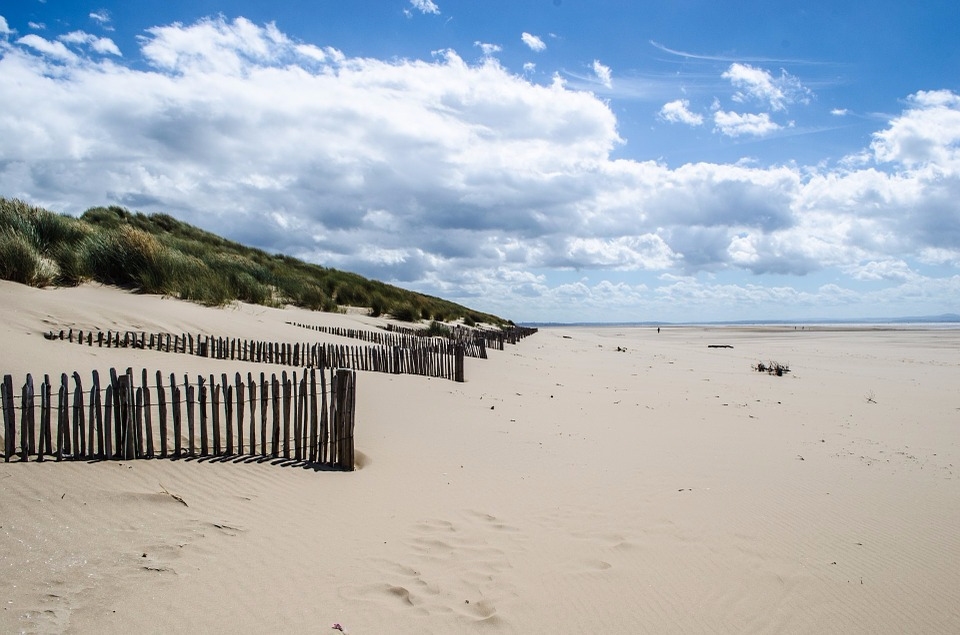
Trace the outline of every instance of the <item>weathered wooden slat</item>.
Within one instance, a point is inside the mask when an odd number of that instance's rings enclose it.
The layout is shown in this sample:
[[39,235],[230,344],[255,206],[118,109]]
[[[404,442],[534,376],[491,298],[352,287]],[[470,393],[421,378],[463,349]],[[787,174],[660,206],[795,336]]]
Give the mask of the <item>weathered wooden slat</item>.
[[301,379],[300,386],[297,385],[296,372],[293,372],[294,401],[294,420],[293,424],[294,432],[294,458],[297,462],[303,460],[302,449],[302,434],[303,430],[302,421],[302,414],[305,409],[305,403],[304,398],[306,390],[305,382],[305,378]]
[[156,381],[158,408],[160,447],[160,454],[161,458],[166,458],[168,453],[167,434],[167,408],[165,390],[162,381],[162,376],[160,371],[156,371]]
[[[106,458],[108,455],[104,447],[104,421],[103,410],[101,409],[102,401],[100,393],[100,381],[98,371],[94,370],[92,374],[91,399],[91,406],[93,413],[91,417],[91,430],[90,445],[92,454],[94,442],[93,437],[94,432],[92,428],[96,427],[96,446],[97,448],[95,458],[102,459]],[[109,403],[109,396],[106,403]],[[109,415],[107,419],[109,422]]]
[[4,461],[8,463],[15,453],[15,431],[16,427],[14,402],[13,397],[13,380],[12,375],[4,375],[0,395],[0,399],[2,399],[2,407],[4,422]]
[[181,395],[175,379],[174,373],[170,373],[170,382],[172,406],[172,415],[174,442],[174,456],[179,458],[182,451],[181,428],[182,419],[181,418]]
[[32,378],[29,373],[21,391],[21,460],[26,462],[33,451],[33,429],[34,403],[34,391]]
[[[208,388],[202,376],[198,376],[197,383],[199,406],[200,448],[200,456],[209,456],[208,420],[207,409],[207,398]],[[213,404],[212,412],[217,413],[218,392],[212,381],[212,375],[210,387]],[[216,454],[219,454],[219,433],[218,426],[214,425],[214,442]]]
[[237,450],[238,455],[244,455],[244,432],[245,398],[245,387],[242,381],[241,374],[237,372],[235,378],[235,389],[237,413],[237,433],[238,437]]
[[315,463],[318,459],[318,418],[316,380],[316,368],[310,368],[310,433],[309,460]]
[[188,433],[188,453],[191,457],[196,456],[195,433],[195,413],[194,409],[195,397],[195,387],[190,385],[188,377],[185,374],[184,385],[187,411]]
[[120,458],[127,460],[133,459],[135,454],[135,435],[133,431],[135,424],[131,415],[133,404],[131,404],[131,388],[129,375],[125,374],[118,378],[117,391],[119,395],[120,411],[119,415],[121,434],[118,440],[118,450]]
[[143,430],[144,420],[143,411],[144,413],[144,396],[142,387],[137,387],[135,395],[135,419],[136,441],[134,449],[134,458],[144,458],[143,440],[141,432]]
[[323,463],[327,462],[327,458],[329,431],[327,392],[326,369],[321,369],[320,376],[320,390],[321,402],[320,409],[319,436],[320,436],[317,461]]
[[283,444],[282,451],[284,459],[290,459],[290,454],[289,450],[291,403],[292,391],[290,381],[285,370],[282,374],[283,402]]
[[233,416],[232,389],[228,382],[226,373],[221,374],[221,380],[223,388],[225,421],[226,425],[226,451],[227,455],[233,455],[234,443]]
[[61,461],[65,453],[70,454],[69,441],[68,394],[67,376],[66,373],[61,373],[61,384],[58,393],[57,422],[57,436],[58,442],[56,454],[56,460]]
[[84,407],[84,396],[81,379],[78,372],[74,372],[73,377],[75,386],[74,391],[72,408],[74,436],[74,458],[79,459],[85,458],[86,454],[86,427]]
[[280,383],[275,374],[271,374],[272,389],[273,415],[272,444],[271,456],[276,459],[279,455],[280,427]]
[[145,427],[144,433],[145,437],[145,456],[152,458],[155,456],[154,439],[152,421],[152,408],[149,384],[147,370],[143,368],[142,373],[143,407],[143,416]]
[[257,385],[253,377],[252,372],[248,372],[247,378],[248,396],[250,407],[249,447],[249,455],[255,455],[257,446],[256,425],[256,412],[257,394],[256,396]]
[[233,386],[225,383],[224,392],[224,411],[226,422],[226,454],[231,456],[235,454],[234,449],[234,442],[233,401]]
[[213,375],[210,376],[211,388],[213,395],[213,404],[214,452],[215,456],[221,456],[223,447],[220,426],[220,413],[221,387],[214,383]]
[[114,388],[112,384],[107,386],[105,393],[104,421],[100,431],[104,437],[104,459],[108,460],[113,458],[112,435],[111,430],[114,406]]
[[267,424],[268,414],[267,410],[269,394],[268,384],[265,375],[262,371],[260,374],[260,393],[261,415],[261,448],[260,455],[265,457],[267,454]]

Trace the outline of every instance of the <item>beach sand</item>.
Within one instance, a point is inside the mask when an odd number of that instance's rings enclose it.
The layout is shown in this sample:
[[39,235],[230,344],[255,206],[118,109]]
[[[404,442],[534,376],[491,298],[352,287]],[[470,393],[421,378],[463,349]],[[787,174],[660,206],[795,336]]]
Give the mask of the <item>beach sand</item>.
[[[327,472],[262,462],[173,460],[0,464],[0,632],[141,633],[328,633],[336,622],[352,635],[394,633],[662,633],[725,632],[840,633],[960,632],[960,330],[854,328],[575,328],[553,327],[481,360],[466,359],[466,382],[358,372],[356,436],[357,472]],[[284,321],[372,328],[382,320],[241,305],[215,309],[93,285],[44,291],[0,281],[0,374],[37,374],[132,368],[191,374],[282,369],[155,352],[90,348],[43,339],[44,330],[107,328],[203,333],[277,341],[316,341],[318,336]],[[754,370],[758,361],[787,363],[792,371],[781,378]]]

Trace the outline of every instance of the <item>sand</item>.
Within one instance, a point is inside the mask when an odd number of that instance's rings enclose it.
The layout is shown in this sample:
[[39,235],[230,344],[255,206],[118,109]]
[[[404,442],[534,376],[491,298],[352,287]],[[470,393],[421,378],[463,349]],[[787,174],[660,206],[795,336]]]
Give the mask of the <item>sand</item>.
[[[327,633],[336,622],[350,633],[659,633],[724,632],[847,633],[960,632],[960,329],[794,328],[569,328],[549,328],[484,360],[467,359],[466,382],[364,373],[358,375],[357,472],[339,474],[265,463],[157,460],[0,464],[0,632]],[[44,340],[44,329],[101,327],[201,332],[293,342],[306,336],[284,321],[369,327],[378,319],[236,305],[218,310],[96,286],[42,291],[0,281],[0,374],[108,371],[111,366],[194,374],[262,370],[250,365],[144,351],[90,349]],[[788,363],[792,371],[782,378],[755,372],[757,361]]]

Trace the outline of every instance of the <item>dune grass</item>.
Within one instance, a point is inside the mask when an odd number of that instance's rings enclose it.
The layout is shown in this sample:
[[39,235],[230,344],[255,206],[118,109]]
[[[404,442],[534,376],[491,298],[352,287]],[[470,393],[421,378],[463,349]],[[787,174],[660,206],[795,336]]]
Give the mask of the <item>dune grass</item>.
[[34,286],[75,286],[89,280],[146,293],[164,294],[208,305],[222,305],[236,300],[274,307],[290,304],[314,310],[332,312],[346,306],[369,307],[373,315],[386,315],[406,321],[462,319],[466,322],[504,325],[510,322],[433,296],[416,293],[354,274],[312,264],[281,254],[274,254],[236,243],[182,222],[166,214],[147,215],[115,206],[90,208],[80,218],[54,213],[19,200],[0,197],[0,278]]

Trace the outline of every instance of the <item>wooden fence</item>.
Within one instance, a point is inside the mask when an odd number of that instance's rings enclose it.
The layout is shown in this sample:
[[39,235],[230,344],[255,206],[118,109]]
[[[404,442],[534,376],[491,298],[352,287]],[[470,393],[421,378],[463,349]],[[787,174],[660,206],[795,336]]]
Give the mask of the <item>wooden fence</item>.
[[204,335],[160,333],[149,333],[141,331],[70,331],[49,332],[45,334],[46,339],[109,348],[132,348],[195,355],[215,359],[326,369],[340,368],[396,374],[411,374],[442,378],[463,382],[465,347],[454,343],[422,339],[405,345],[352,347],[327,343],[289,343],[269,342]]
[[[472,341],[484,347],[484,352],[487,348],[499,350],[505,350],[505,344],[515,344],[522,339],[536,333],[539,329],[531,327],[510,326],[497,329],[471,328],[457,325],[452,329],[452,339],[459,341]],[[425,336],[427,330],[401,326],[393,324],[386,324],[385,329],[389,332],[400,333],[420,337]],[[485,351],[482,358],[486,358]]]
[[297,373],[267,376],[260,372],[259,383],[250,372],[245,383],[239,372],[232,383],[224,373],[220,378],[199,376],[193,384],[186,374],[180,384],[172,372],[166,385],[158,370],[154,387],[149,386],[147,371],[143,369],[138,387],[131,368],[121,375],[111,368],[109,383],[101,390],[99,374],[94,370],[90,390],[84,391],[79,373],[73,372],[73,388],[65,372],[56,388],[47,374],[36,391],[32,376],[28,374],[19,395],[15,394],[12,375],[5,375],[0,390],[4,427],[4,459],[43,460],[47,458],[82,460],[197,457],[268,457],[352,470],[354,466],[354,443],[356,372],[344,369],[330,370],[329,388],[324,372],[305,368],[298,382]]
[[286,322],[286,324],[330,335],[369,342],[383,346],[394,347],[415,348],[423,346],[425,342],[444,351],[454,351],[458,345],[463,348],[465,357],[487,359],[485,340],[468,334],[474,330],[454,326],[450,336],[430,336],[425,329],[405,329],[388,324],[386,331],[378,331],[305,324],[294,322]]

